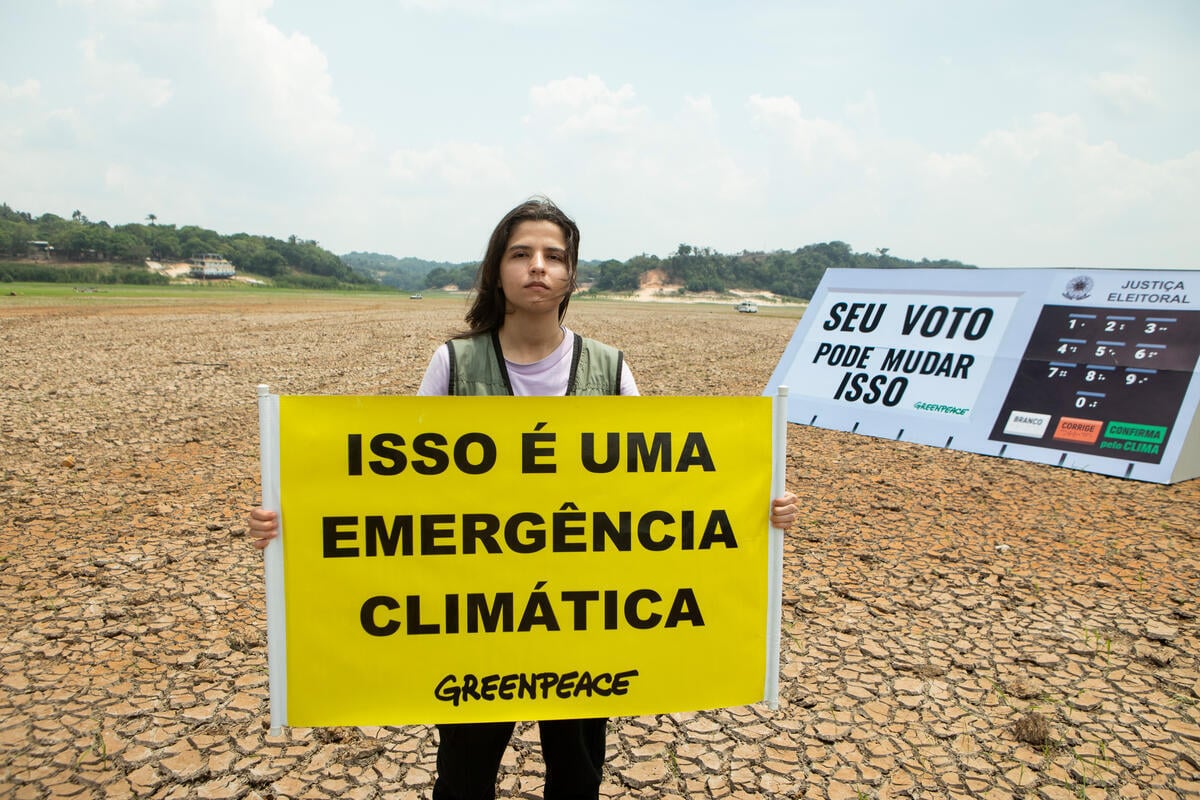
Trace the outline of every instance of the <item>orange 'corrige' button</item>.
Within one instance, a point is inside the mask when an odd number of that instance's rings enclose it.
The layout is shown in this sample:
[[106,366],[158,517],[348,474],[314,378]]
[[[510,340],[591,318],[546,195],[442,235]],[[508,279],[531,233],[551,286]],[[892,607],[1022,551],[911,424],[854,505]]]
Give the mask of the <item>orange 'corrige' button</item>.
[[1096,443],[1103,427],[1103,421],[1064,417],[1061,418],[1053,435],[1053,439],[1066,440],[1080,443],[1091,444]]

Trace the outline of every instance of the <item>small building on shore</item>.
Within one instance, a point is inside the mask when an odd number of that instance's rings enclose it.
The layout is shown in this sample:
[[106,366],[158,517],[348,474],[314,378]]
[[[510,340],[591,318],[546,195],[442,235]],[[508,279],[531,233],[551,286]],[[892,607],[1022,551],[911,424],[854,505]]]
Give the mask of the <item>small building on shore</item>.
[[29,255],[32,260],[48,261],[53,260],[55,249],[48,241],[35,240],[27,242]]
[[204,253],[191,258],[190,274],[191,278],[207,279],[232,278],[236,271],[234,265],[219,254],[211,253]]

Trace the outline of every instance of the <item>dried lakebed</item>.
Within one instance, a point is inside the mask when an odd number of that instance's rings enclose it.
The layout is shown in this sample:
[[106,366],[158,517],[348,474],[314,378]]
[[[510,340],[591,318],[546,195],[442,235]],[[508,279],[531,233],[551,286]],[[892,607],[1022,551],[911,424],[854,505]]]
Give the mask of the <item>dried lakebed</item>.
[[[258,498],[256,383],[289,394],[411,394],[432,351],[462,319],[462,300],[240,293],[140,299],[93,294],[83,298],[0,297],[0,595],[4,610],[0,663],[0,798],[428,798],[437,732],[425,726],[268,730],[262,560],[246,541],[244,516]],[[1200,529],[1200,481],[1161,486],[791,425],[787,484],[803,498],[804,516],[789,537],[786,554],[781,707],[774,712],[762,706],[612,720],[603,795],[614,798],[1200,798]],[[645,394],[746,395],[760,392],[794,329],[796,314],[739,315],[726,306],[579,302],[573,302],[567,324],[623,348]],[[501,769],[502,796],[540,798],[544,775],[534,726],[520,725]]]

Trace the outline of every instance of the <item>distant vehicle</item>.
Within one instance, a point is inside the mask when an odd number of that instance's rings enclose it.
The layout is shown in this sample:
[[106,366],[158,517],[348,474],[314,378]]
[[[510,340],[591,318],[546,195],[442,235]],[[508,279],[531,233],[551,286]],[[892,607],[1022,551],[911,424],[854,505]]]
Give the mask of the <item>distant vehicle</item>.
[[735,310],[741,313],[757,313],[758,309],[757,305],[753,302],[749,301],[742,301],[735,306]]
[[415,300],[419,300],[423,299],[423,298],[422,294],[419,293],[410,295],[410,299]]

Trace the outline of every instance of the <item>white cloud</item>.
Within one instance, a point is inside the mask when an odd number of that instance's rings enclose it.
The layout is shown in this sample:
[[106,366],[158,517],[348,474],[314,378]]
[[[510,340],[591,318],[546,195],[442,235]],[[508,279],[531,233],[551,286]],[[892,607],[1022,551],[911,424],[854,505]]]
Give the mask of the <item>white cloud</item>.
[[41,88],[40,82],[34,79],[27,79],[19,84],[12,86],[0,80],[0,101],[10,101],[37,99]]
[[140,14],[156,10],[160,7],[162,0],[58,0],[62,4],[72,3],[79,6],[98,8],[103,12],[121,15]]
[[497,3],[493,0],[394,0],[399,8],[435,13],[451,13],[490,14],[496,11]]
[[846,105],[846,115],[849,120],[856,122],[867,128],[877,128],[880,121],[878,104],[874,91],[868,90],[860,101],[851,102]]
[[106,58],[100,53],[103,37],[90,37],[82,42],[80,47],[83,57],[83,71],[91,91],[88,101],[92,104],[105,106],[107,113],[130,113],[145,108],[155,109],[167,105],[173,94],[171,80],[147,76],[139,65],[130,61],[120,61]]
[[[1200,246],[1194,218],[1200,210],[1200,148],[1195,137],[1196,96],[1183,78],[1194,54],[1172,41],[1121,28],[1034,58],[1017,47],[1029,34],[973,25],[945,58],[945,30],[921,44],[921,60],[870,34],[859,18],[828,47],[807,47],[758,15],[675,15],[652,4],[590,7],[573,0],[538,0],[517,6],[497,0],[390,0],[350,14],[317,5],[263,0],[62,0],[29,6],[29,22],[0,54],[0,200],[35,212],[81,209],[94,219],[139,220],[152,211],[163,221],[325,241],[332,247],[456,259],[475,256],[481,241],[464,241],[464,230],[488,230],[502,210],[535,192],[547,192],[581,219],[587,258],[670,252],[681,241],[725,250],[790,248],[838,238],[860,250],[886,246],[902,257],[948,257],[983,265],[1193,266]],[[756,53],[694,61],[695,41],[756,35]],[[32,39],[56,30],[57,58],[42,58]],[[642,45],[620,53],[610,43],[621,29]],[[1115,39],[1131,44],[1114,54]]]
[[564,134],[625,134],[636,128],[645,119],[646,109],[632,104],[635,94],[632,86],[625,84],[615,90],[609,89],[603,80],[593,74],[585,78],[572,77],[533,87],[528,94],[532,109],[531,113],[525,120],[529,126],[548,125],[555,131]]
[[1123,115],[1128,116],[1156,107],[1159,103],[1156,94],[1148,78],[1141,75],[1104,72],[1091,80],[1089,84],[1091,89],[1111,108]]
[[777,133],[800,158],[805,163],[814,164],[831,158],[852,161],[860,158],[860,146],[854,133],[842,125],[826,119],[805,117],[798,102],[792,97],[765,97],[754,93],[747,104],[753,122],[766,131]]
[[[265,16],[269,0],[209,0],[202,2],[128,5],[114,24],[112,3],[100,4],[85,13],[94,14],[89,28],[105,31],[85,38],[80,73],[93,93],[92,102],[75,104],[87,147],[50,160],[88,162],[95,185],[106,187],[109,205],[137,204],[124,211],[126,218],[141,219],[149,209],[164,219],[180,219],[225,231],[246,230],[279,236],[296,233],[321,239],[320,226],[360,207],[362,193],[377,185],[387,163],[381,154],[372,158],[372,141],[344,121],[326,56],[308,36],[285,33]],[[80,191],[67,170],[58,180],[65,192]],[[59,170],[53,163],[42,171],[49,176]]]
[[115,191],[127,191],[131,188],[130,175],[128,169],[123,166],[114,164],[109,166],[105,171],[104,180],[104,184],[107,189]]
[[932,178],[943,181],[951,181],[957,179],[978,179],[984,177],[984,166],[978,157],[972,154],[960,153],[935,153],[928,153],[925,159],[925,167]]
[[398,150],[389,158],[389,174],[400,181],[412,183],[433,181],[459,187],[470,187],[482,182],[496,183],[509,180],[512,176],[501,148],[466,142],[453,142],[423,150]]
[[705,119],[709,119],[713,118],[714,114],[713,102],[711,96],[707,95],[696,97],[689,95],[685,95],[684,100],[684,106],[687,111],[694,116]]
[[579,7],[577,0],[524,0],[520,3],[506,2],[502,0],[392,0],[396,8],[431,14],[453,15],[462,17],[509,21],[525,21],[529,20],[544,21],[547,17],[568,14]]
[[960,253],[962,260],[981,259],[988,266],[1054,266],[1169,267],[1178,265],[1141,263],[1150,248],[1162,246],[1161,237],[1175,237],[1175,248],[1188,240],[1200,247],[1200,235],[1193,232],[1180,239],[1181,231],[1196,229],[1186,222],[1200,206],[1200,150],[1170,161],[1155,164],[1129,155],[1111,141],[1093,142],[1078,115],[1035,114],[1026,126],[989,132],[967,153],[927,153],[914,180],[916,204],[909,215],[918,237],[940,236],[948,245],[937,250]]
[[258,134],[286,148],[318,159],[318,163],[342,164],[346,156],[359,148],[354,131],[341,120],[341,108],[334,91],[326,57],[309,38],[301,34],[286,35],[262,15],[269,2],[248,3],[241,0],[218,0],[213,5],[213,28],[209,33],[211,41],[197,43],[201,47],[209,47],[215,56],[208,63],[209,68],[221,75],[228,98],[245,117],[256,124]]
[[[597,105],[629,112],[621,126],[597,126],[590,129],[606,135],[583,136],[584,125],[575,126],[570,137],[553,128],[539,135],[537,125],[526,125],[534,134],[525,144],[522,162],[533,166],[547,182],[563,186],[562,199],[580,210],[581,220],[587,220],[586,257],[626,257],[637,252],[667,252],[683,241],[703,246],[736,248],[745,244],[732,219],[751,212],[762,200],[763,177],[757,169],[744,161],[744,154],[724,136],[718,107],[711,96],[679,95],[675,114],[655,115],[649,107],[632,105],[636,94],[632,86],[610,91],[600,78],[559,82],[530,101],[543,103],[536,113],[569,105],[569,97],[581,98],[573,108],[588,107],[585,97]],[[561,98],[559,106],[545,101],[550,95]],[[597,250],[592,242],[604,242],[603,250]]]

